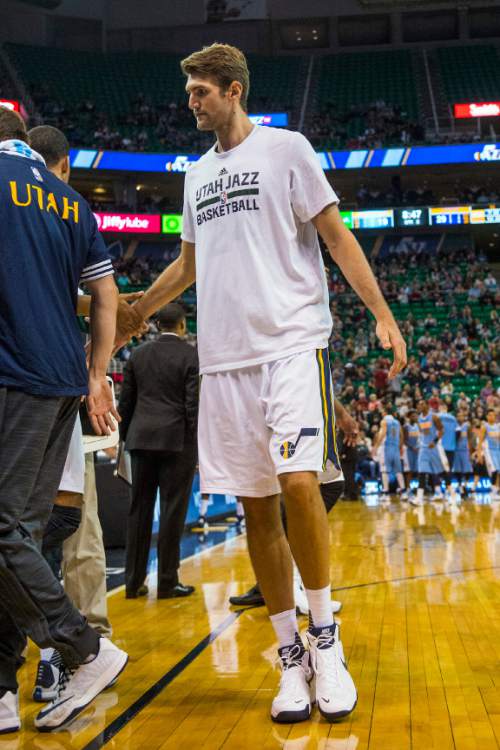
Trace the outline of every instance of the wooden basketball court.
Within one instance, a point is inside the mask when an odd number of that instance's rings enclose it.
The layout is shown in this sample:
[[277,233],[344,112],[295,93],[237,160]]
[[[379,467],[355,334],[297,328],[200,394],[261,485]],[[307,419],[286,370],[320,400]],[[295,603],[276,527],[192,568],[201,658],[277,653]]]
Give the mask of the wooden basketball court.
[[330,726],[315,712],[311,721],[294,725],[275,725],[269,718],[270,704],[280,676],[275,668],[276,646],[265,608],[231,611],[227,597],[247,590],[254,582],[243,535],[188,559],[182,565],[182,581],[197,586],[197,593],[188,599],[155,601],[153,589],[147,599],[125,600],[122,589],[109,595],[110,614],[116,643],[130,653],[130,663],[115,687],[102,694],[67,730],[52,734],[39,734],[33,730],[33,718],[39,707],[30,700],[37,654],[31,645],[27,666],[20,671],[23,732],[0,738],[0,750],[31,748],[88,750],[105,746],[122,750],[270,748],[336,750],[488,750],[500,747],[500,504],[466,502],[460,507],[445,508],[440,502],[417,509],[395,501],[386,507],[341,501],[331,514],[331,568],[337,596],[344,604],[339,621],[346,656],[359,693],[358,706],[348,719]]

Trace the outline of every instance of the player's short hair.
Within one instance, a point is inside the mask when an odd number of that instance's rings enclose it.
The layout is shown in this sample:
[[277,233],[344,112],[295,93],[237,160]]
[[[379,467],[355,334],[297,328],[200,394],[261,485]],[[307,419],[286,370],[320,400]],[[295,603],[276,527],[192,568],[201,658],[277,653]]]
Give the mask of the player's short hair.
[[168,331],[174,330],[178,325],[178,324],[186,318],[186,314],[182,306],[177,303],[170,303],[160,309],[157,315],[157,321],[161,330]]
[[26,127],[24,120],[20,114],[4,106],[0,106],[0,141],[9,140],[20,140],[28,143]]
[[56,166],[65,157],[69,155],[70,151],[69,143],[66,137],[62,131],[50,125],[43,125],[32,128],[28,133],[28,141],[30,146],[43,157],[46,163],[47,167],[51,168]]
[[186,77],[190,75],[213,79],[222,90],[226,91],[233,81],[238,81],[242,86],[242,91],[240,102],[243,109],[247,112],[247,103],[250,87],[249,72],[246,58],[243,52],[237,48],[227,44],[215,43],[193,53],[180,62],[182,71]]
[[486,412],[486,416],[487,415],[491,413],[496,414],[496,410],[493,408],[488,408]]

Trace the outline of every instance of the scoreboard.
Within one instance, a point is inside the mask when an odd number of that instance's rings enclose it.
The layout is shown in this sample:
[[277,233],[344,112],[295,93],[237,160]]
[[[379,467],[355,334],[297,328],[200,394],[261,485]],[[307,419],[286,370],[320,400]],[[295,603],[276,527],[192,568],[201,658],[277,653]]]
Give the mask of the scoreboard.
[[375,209],[377,210],[355,211],[352,212],[352,220],[351,227],[354,229],[382,229],[394,227],[394,213],[393,209]]
[[[340,211],[340,215],[345,225],[351,230],[388,230],[393,228],[402,229],[467,225],[475,226],[500,224],[500,206],[489,205],[482,207],[463,206],[415,207],[389,209],[369,209],[358,211]],[[182,233],[182,214],[125,214],[96,212],[94,215],[100,232],[158,234],[178,235]]]
[[340,211],[342,219],[348,228],[362,230],[375,230],[379,229],[444,226],[455,226],[472,224],[479,225],[500,223],[500,207],[491,205],[480,208],[469,206],[457,206],[417,207],[386,209],[370,209],[359,211]]
[[500,223],[500,207],[487,207],[485,208],[471,208],[470,215],[470,224],[491,224]]
[[429,222],[430,226],[437,225],[441,226],[446,225],[457,225],[468,224],[470,220],[470,216],[471,206],[453,206],[451,207],[433,207],[429,208]]
[[395,226],[400,227],[427,226],[428,222],[428,208],[399,208],[394,210],[395,218]]

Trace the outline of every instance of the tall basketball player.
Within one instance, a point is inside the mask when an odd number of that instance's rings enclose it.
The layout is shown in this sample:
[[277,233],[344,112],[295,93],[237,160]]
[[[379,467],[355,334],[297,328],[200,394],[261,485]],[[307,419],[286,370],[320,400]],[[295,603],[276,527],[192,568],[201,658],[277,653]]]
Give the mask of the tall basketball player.
[[[377,319],[377,333],[383,347],[395,351],[391,377],[406,365],[406,346],[360,247],[340,217],[336,197],[309,142],[298,133],[252,125],[247,114],[249,75],[245,55],[230,45],[215,44],[188,57],[180,64],[187,78],[186,91],[199,130],[216,132],[215,145],[186,173],[181,254],[137,304],[138,323],[196,281],[198,300],[198,345],[202,377],[199,425],[199,461],[202,492],[232,494],[241,498],[245,507],[249,552],[278,638],[282,669],[280,690],[272,705],[271,717],[281,723],[308,719],[314,699],[324,717],[331,722],[350,713],[357,702],[356,690],[346,666],[338,629],[333,619],[330,592],[329,532],[325,507],[319,490],[317,474],[330,467],[337,467],[332,390],[327,347],[332,325],[324,270],[317,235],[319,230],[335,263]],[[304,582],[311,618],[306,652],[298,633],[292,586],[292,553]],[[288,524],[288,541],[280,518],[280,491],[285,499]],[[311,697],[309,683],[315,676],[315,694]]]

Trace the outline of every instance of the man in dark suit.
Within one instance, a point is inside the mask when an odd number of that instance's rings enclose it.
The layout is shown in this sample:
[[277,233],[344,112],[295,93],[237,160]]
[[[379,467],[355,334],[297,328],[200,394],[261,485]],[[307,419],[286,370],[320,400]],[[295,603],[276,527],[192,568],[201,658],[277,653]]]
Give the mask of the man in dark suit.
[[162,333],[157,340],[144,343],[134,351],[126,367],[119,406],[122,421],[120,427],[121,437],[131,455],[132,473],[132,502],[128,519],[126,565],[126,598],[133,598],[148,593],[144,585],[150,548],[154,507],[158,488],[160,492],[160,527],[158,537],[158,598],[182,597],[193,593],[195,587],[182,585],[178,578],[180,555],[180,545],[197,458],[197,427],[199,370],[196,350],[182,339],[186,332],[186,319],[184,309],[173,302],[161,309],[158,315],[158,324]]

